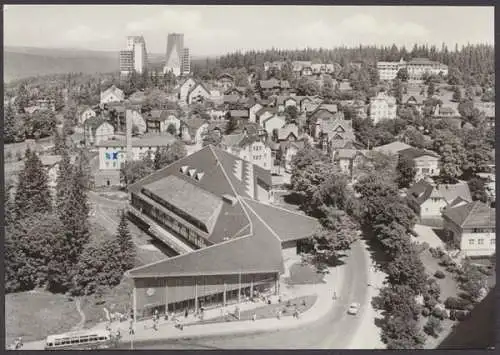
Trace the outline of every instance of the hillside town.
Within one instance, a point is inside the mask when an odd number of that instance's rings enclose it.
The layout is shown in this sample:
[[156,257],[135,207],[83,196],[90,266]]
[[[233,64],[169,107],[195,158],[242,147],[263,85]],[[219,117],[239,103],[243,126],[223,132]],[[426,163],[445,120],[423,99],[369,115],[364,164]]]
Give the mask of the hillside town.
[[184,33],[166,33],[166,54],[159,63],[150,59],[145,35],[126,36],[126,48],[120,51],[116,72],[95,74],[69,73],[28,78],[4,85],[5,248],[6,342],[11,349],[172,349],[227,348],[434,349],[463,322],[474,320],[475,308],[495,291],[495,63],[493,46],[480,44],[453,48],[417,44],[411,49],[397,45],[237,52],[202,61],[191,59],[192,45],[184,48]]

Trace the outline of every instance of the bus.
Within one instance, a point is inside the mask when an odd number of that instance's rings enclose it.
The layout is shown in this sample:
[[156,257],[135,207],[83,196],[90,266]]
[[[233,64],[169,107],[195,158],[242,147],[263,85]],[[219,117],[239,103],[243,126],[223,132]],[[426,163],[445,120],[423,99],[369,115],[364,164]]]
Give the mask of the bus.
[[105,330],[89,330],[87,331],[79,331],[47,336],[45,346],[45,350],[84,350],[105,349],[111,346],[113,338],[109,331]]

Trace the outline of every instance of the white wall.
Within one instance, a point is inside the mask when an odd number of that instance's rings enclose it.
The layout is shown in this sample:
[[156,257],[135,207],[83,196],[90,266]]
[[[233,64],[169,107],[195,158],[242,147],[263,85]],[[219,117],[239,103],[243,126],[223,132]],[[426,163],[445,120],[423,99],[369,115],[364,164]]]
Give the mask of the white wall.
[[114,135],[114,127],[110,124],[106,122],[105,122],[99,126],[96,130],[95,141],[92,143],[97,144],[98,144],[103,141],[105,141],[111,139]]
[[259,104],[257,104],[253,106],[249,109],[249,122],[255,123],[256,121],[256,112],[258,112],[263,106]]
[[272,136],[273,130],[282,128],[285,124],[285,120],[283,117],[275,116],[274,117],[265,122],[264,127],[270,136]]
[[[418,181],[422,179],[427,176],[434,176],[439,175],[440,171],[439,166],[439,159],[431,156],[424,156],[414,159],[416,171],[416,175],[414,181]],[[421,169],[429,169],[426,173]]]
[[[462,236],[460,246],[461,250],[468,256],[489,256],[495,253],[495,233],[491,232],[477,233],[470,232],[468,233],[463,233]],[[482,244],[479,243],[482,241]]]
[[180,101],[186,102],[187,98],[187,95],[190,89],[195,85],[196,85],[195,81],[193,79],[189,78],[180,88]]
[[446,201],[442,198],[433,201],[432,198],[430,198],[422,204],[420,206],[420,217],[423,218],[441,218],[442,216],[441,212],[443,208],[447,206],[447,205]]

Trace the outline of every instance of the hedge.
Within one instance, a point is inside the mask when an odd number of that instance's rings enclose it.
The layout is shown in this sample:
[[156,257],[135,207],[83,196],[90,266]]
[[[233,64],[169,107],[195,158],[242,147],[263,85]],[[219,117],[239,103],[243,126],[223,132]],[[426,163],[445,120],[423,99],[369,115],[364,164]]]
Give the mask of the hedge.
[[445,274],[440,270],[439,270],[434,273],[434,277],[439,278],[437,279],[441,279],[445,278]]

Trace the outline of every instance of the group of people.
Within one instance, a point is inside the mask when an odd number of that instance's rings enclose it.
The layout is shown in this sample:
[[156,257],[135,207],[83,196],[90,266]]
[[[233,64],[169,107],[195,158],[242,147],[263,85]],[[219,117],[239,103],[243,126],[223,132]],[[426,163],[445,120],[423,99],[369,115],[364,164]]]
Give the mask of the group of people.
[[8,350],[18,350],[22,348],[23,344],[23,342],[22,337],[19,337],[14,340],[14,341],[8,348]]

